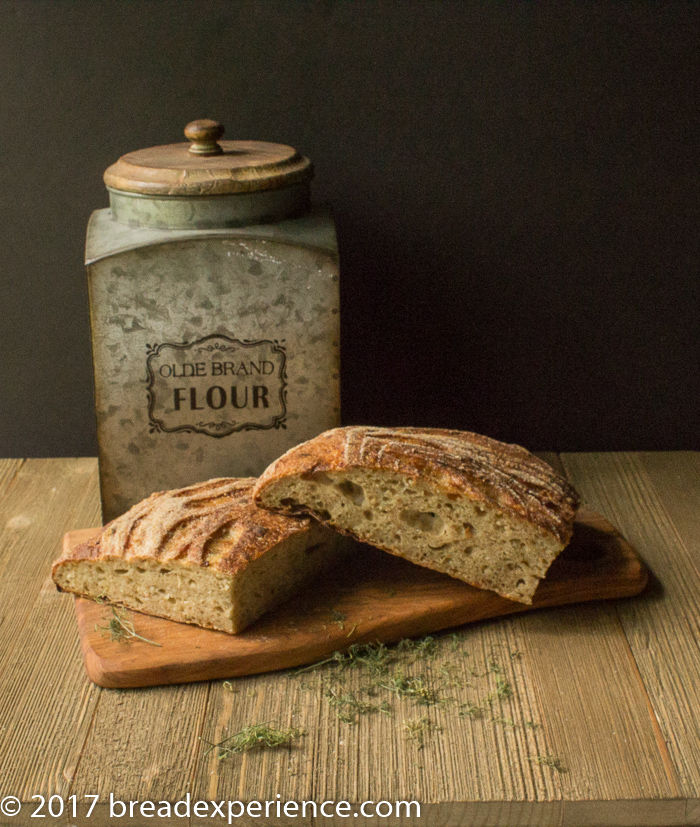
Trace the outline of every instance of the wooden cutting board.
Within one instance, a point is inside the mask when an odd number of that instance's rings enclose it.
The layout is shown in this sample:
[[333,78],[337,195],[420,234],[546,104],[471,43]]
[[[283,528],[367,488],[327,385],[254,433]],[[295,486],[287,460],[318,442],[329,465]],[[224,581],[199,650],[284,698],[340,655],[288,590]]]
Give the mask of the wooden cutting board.
[[[351,565],[303,592],[238,635],[212,631],[134,612],[127,613],[137,633],[160,646],[130,638],[128,642],[113,641],[103,627],[110,619],[112,608],[80,597],[74,600],[87,675],[99,686],[114,688],[140,687],[234,677],[298,666],[318,661],[355,643],[389,642],[419,636],[482,619],[551,606],[636,595],[645,588],[648,571],[632,547],[604,517],[587,509],[579,510],[571,543],[554,563],[536,592],[532,607],[517,603],[359,543]],[[67,532],[63,546],[74,547],[100,531],[89,529]]]

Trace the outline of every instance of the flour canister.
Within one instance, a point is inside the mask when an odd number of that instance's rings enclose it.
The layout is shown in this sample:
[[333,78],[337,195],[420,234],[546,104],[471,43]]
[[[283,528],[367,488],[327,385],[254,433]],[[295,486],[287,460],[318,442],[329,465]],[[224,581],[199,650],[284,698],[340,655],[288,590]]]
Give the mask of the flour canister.
[[103,520],[112,519],[154,491],[178,487],[217,476],[256,476],[288,448],[339,424],[339,284],[337,247],[333,221],[327,208],[310,202],[311,162],[289,146],[262,142],[221,140],[224,128],[212,120],[189,123],[184,132],[189,141],[130,152],[104,172],[112,208],[94,211],[89,222],[86,249],[90,302]]

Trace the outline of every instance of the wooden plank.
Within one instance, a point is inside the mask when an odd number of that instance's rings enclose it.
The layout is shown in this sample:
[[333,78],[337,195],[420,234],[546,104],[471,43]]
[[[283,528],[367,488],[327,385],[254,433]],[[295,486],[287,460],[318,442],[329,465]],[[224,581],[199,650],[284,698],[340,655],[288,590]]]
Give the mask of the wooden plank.
[[[669,825],[698,823],[700,802],[690,770],[699,741],[693,710],[700,708],[692,683],[699,673],[687,648],[697,629],[697,605],[689,606],[699,584],[683,582],[698,564],[694,496],[665,478],[674,470],[646,457],[575,458],[577,484],[590,501],[592,491],[634,545],[640,543],[654,569],[664,561],[663,598],[653,592],[648,598],[530,613],[464,628],[456,641],[446,634],[437,657],[404,665],[406,675],[420,675],[449,702],[425,707],[380,688],[374,701],[389,700],[393,714],[362,714],[354,725],[339,720],[326,692],[338,682],[364,699],[368,675],[361,670],[280,673],[212,684],[148,690],[94,690],[76,663],[77,649],[70,597],[56,594],[47,580],[50,533],[72,519],[66,511],[79,489],[60,460],[50,474],[16,472],[0,503],[0,600],[13,601],[17,586],[31,605],[15,600],[12,611],[23,617],[5,651],[0,686],[0,778],[18,786],[23,797],[39,792],[101,793],[104,803],[86,824],[108,825],[105,801],[110,791],[126,799],[179,800],[189,791],[195,799],[291,799],[418,800],[423,804],[421,823],[493,825]],[[305,727],[306,736],[282,750],[253,752],[220,761],[198,739],[217,741],[245,725],[265,720]],[[512,691],[480,718],[459,714],[460,704],[473,703],[493,691],[497,676],[507,681]],[[423,750],[405,736],[404,721],[424,716],[437,728],[428,732]],[[568,765],[565,774],[537,761],[555,755]],[[47,515],[30,513],[28,504],[40,501]],[[681,646],[674,658],[663,648]],[[89,482],[95,507],[96,478]],[[646,624],[637,628],[639,614],[647,616]],[[25,560],[40,561],[30,572]],[[689,458],[684,475],[696,467]],[[118,823],[144,823],[122,817]],[[632,643],[633,659],[622,630]],[[321,817],[306,823],[329,823]]]
[[60,553],[62,538],[66,531],[81,524],[99,525],[99,503],[97,493],[97,462],[91,458],[77,459],[34,459],[26,461],[17,472],[0,501],[0,660],[7,653],[20,629],[24,627],[40,588],[50,572],[50,564]]
[[681,795],[688,800],[688,812],[693,812],[700,795],[700,689],[700,652],[697,645],[700,634],[699,575],[700,543],[697,532],[697,515],[700,504],[697,455],[641,455],[623,453],[603,455],[564,455],[565,465],[588,502],[605,513],[621,527],[643,556],[656,578],[645,596],[617,604],[617,610],[660,728],[660,741],[665,744],[679,779]]
[[[100,800],[85,825],[104,827],[115,824],[142,825],[148,822],[142,817],[131,818],[127,815],[117,820],[109,818],[109,794],[113,793],[120,801],[143,800],[178,802],[190,792],[195,760],[200,751],[200,741],[210,684],[199,684],[132,690],[102,690],[100,701],[71,789],[81,801],[86,794],[99,794]],[[186,824],[187,820],[173,815],[153,820],[163,827]]]
[[[317,582],[245,631],[234,636],[136,613],[140,634],[161,645],[157,648],[138,642],[128,648],[105,637],[99,629],[102,607],[90,600],[77,600],[76,607],[87,672],[98,685],[110,687],[146,686],[264,672],[316,661],[352,644],[375,641],[392,642],[491,617],[555,605],[639,593],[646,583],[646,571],[631,548],[609,522],[593,512],[579,511],[571,544],[556,560],[535,595],[532,606],[520,604],[372,548],[358,546],[346,568],[324,582]],[[63,546],[69,550],[87,539],[84,531],[68,532]],[[346,621],[342,624],[333,623],[327,607],[333,604]]]
[[[601,825],[608,824],[686,824],[684,801],[674,798],[680,794],[678,778],[660,738],[656,721],[648,716],[649,699],[642,685],[615,608],[625,600],[614,605],[579,606],[519,619],[524,631],[542,707],[555,713],[546,717],[547,736],[555,754],[561,755],[569,770],[563,810],[563,824]],[[559,472],[566,474],[567,468],[561,458],[554,454],[538,454]],[[667,800],[650,800],[662,796]]]
[[[530,679],[537,692],[539,707],[544,710],[543,725],[552,753],[561,759],[568,769],[564,779],[563,823],[607,824],[632,823],[623,819],[630,818],[637,824],[683,824],[684,802],[677,800],[681,793],[678,778],[660,738],[656,723],[649,714],[649,700],[640,679],[614,605],[596,604],[560,609],[518,618],[528,655],[527,662],[531,670]],[[566,467],[551,456],[542,456],[558,470],[564,471]],[[649,799],[663,799],[645,811],[643,804]],[[615,803],[615,799],[628,802],[628,814]]]
[[[264,722],[303,728],[307,734],[292,746],[276,751],[260,751],[218,760],[214,752],[198,758],[192,792],[198,798],[257,799],[308,800],[345,799],[356,805],[366,800],[419,800],[431,824],[559,824],[561,819],[561,776],[535,760],[547,749],[540,726],[527,726],[539,716],[520,656],[512,657],[518,645],[512,621],[506,619],[463,628],[457,638],[444,634],[435,658],[412,660],[412,655],[401,655],[388,674],[380,677],[375,696],[363,690],[373,679],[366,669],[329,667],[308,673],[289,671],[213,684],[203,739],[215,743],[251,724]],[[398,697],[385,687],[397,672],[420,678],[437,691],[442,702],[424,707],[408,697]],[[338,719],[338,709],[328,700],[330,690],[378,705],[385,700],[390,706],[389,714],[374,712],[358,716],[354,724]],[[484,703],[484,697],[495,693],[498,676],[507,681],[512,691],[478,717],[460,714],[461,705]],[[423,748],[407,737],[405,722],[420,720],[424,715],[434,728],[426,734]],[[271,818],[270,824],[289,822]],[[354,824],[366,823],[360,815]],[[319,817],[314,823],[328,823]]]
[[[552,754],[561,759],[568,770],[563,779],[564,790],[563,825],[583,823],[601,826],[609,824],[677,824],[684,809],[678,779],[658,741],[656,728],[649,714],[647,695],[640,681],[614,606],[592,605],[557,610],[521,619],[535,687],[543,713],[543,727]],[[616,801],[643,801],[657,798],[657,807],[646,815],[643,807],[629,813],[630,820],[619,822],[621,810],[614,805]]]
[[24,462],[24,459],[0,459],[0,499],[2,498],[12,482],[12,481]]
[[638,454],[641,464],[654,487],[656,495],[673,524],[675,531],[682,541],[684,550],[687,554],[686,564],[693,568],[695,578],[700,579],[700,452],[657,452]]
[[689,825],[696,825],[700,824],[700,801],[699,797],[694,799],[689,799],[686,810],[684,824]]
[[[19,797],[25,806],[23,812],[27,817],[34,808],[28,809],[35,794],[69,796],[71,783],[101,690],[87,679],[81,661],[71,603],[49,587],[37,598],[25,625],[18,631],[13,649],[3,658],[0,679],[0,774],[5,792]],[[41,823],[47,824],[53,821],[46,816]]]
[[87,679],[82,666],[70,598],[58,594],[48,576],[51,560],[59,553],[62,534],[72,526],[98,522],[97,463],[91,459],[66,459],[58,460],[29,460],[21,465],[0,498],[0,609],[3,615],[0,633],[0,777],[7,792],[28,803],[34,794],[67,794],[99,693]]
[[686,818],[686,803],[683,799],[671,800],[655,800],[650,797],[639,800],[628,800],[573,802],[566,804],[564,817],[561,827],[660,827],[684,827],[697,822],[689,822]]
[[[463,629],[455,652],[446,635],[437,661],[412,667],[439,685],[442,670],[467,685],[449,688],[456,703],[423,709],[405,701],[393,702],[393,716],[367,715],[352,726],[339,721],[323,692],[329,674],[296,675],[291,672],[232,681],[236,694],[215,683],[204,737],[213,743],[251,723],[265,721],[305,727],[307,734],[298,747],[278,753],[258,753],[218,762],[212,754],[197,767],[192,793],[200,797],[273,799],[278,792],[286,799],[418,800],[435,825],[462,823],[491,825],[584,823],[609,824],[681,824],[686,803],[674,798],[647,712],[645,695],[625,654],[626,644],[613,609],[601,621],[595,607],[585,607],[591,617],[568,617],[568,629],[560,630],[569,608],[496,621]],[[461,704],[476,702],[493,685],[494,673],[483,679],[495,662],[512,692],[482,719],[454,714]],[[432,733],[422,751],[406,740],[402,722],[424,714],[442,731]],[[367,676],[350,672],[342,680],[343,690],[358,693]],[[554,756],[568,760],[567,772],[559,773],[545,760]],[[635,752],[631,767],[605,776],[619,762],[630,764],[629,752]],[[626,801],[633,821],[623,821]],[[646,809],[647,797],[660,799]],[[586,624],[595,626],[593,636],[586,631]],[[570,802],[575,802],[578,809],[567,811]],[[553,681],[552,665],[559,667]]]

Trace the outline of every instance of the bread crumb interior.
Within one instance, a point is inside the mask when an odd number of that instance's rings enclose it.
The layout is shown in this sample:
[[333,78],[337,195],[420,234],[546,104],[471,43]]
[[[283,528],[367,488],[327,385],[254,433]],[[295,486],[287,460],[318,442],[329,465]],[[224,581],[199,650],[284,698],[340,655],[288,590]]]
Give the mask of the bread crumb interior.
[[279,479],[262,490],[263,504],[297,513],[307,510],[329,524],[350,532],[363,541],[400,555],[417,564],[432,568],[517,601],[530,603],[539,582],[563,546],[558,538],[493,506],[473,500],[463,495],[439,490],[428,483],[384,470],[358,468],[337,472],[318,472]]
[[151,558],[121,557],[65,561],[55,571],[55,581],[64,590],[95,598],[104,598],[112,603],[152,615],[230,633],[240,632],[263,614],[289,599],[299,588],[325,570],[343,551],[346,545],[336,533],[320,525],[313,525],[309,530],[295,534],[249,562],[233,575],[180,560],[157,561]]

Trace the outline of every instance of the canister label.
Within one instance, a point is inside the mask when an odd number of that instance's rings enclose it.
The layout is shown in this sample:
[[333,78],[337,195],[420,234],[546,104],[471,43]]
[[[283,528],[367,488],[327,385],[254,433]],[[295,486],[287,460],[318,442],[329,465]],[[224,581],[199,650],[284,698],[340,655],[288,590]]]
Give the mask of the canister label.
[[192,342],[148,344],[146,359],[149,427],[151,433],[185,431],[220,438],[239,431],[284,428],[286,416],[285,340],[240,340],[219,334],[213,334]]

